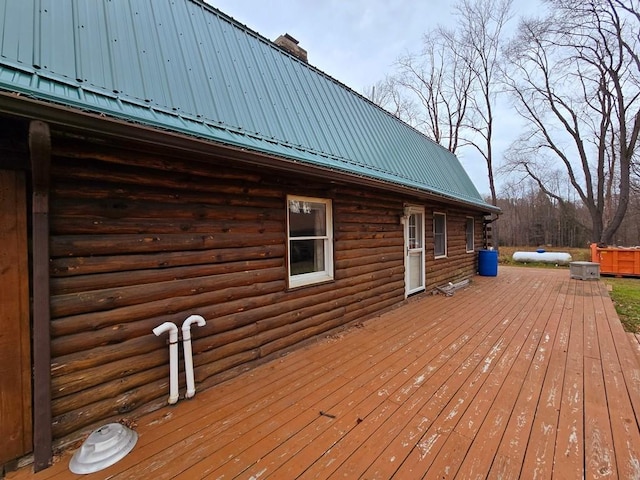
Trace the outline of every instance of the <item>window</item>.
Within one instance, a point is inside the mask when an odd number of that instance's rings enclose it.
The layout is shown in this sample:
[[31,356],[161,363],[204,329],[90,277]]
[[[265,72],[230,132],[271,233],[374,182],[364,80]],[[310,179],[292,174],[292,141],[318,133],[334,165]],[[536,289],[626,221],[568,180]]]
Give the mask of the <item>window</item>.
[[433,220],[434,246],[434,253],[435,257],[445,257],[447,253],[446,248],[446,215],[442,213],[434,213]]
[[332,207],[331,200],[307,197],[287,196],[288,258],[288,271],[289,287],[297,287],[332,280],[333,276],[333,247],[332,224]]
[[415,249],[422,248],[423,238],[422,219],[422,215],[417,213],[413,213],[409,216],[408,231],[408,249]]
[[466,242],[466,253],[470,253],[474,251],[474,218],[470,217],[467,217],[466,220],[465,232]]

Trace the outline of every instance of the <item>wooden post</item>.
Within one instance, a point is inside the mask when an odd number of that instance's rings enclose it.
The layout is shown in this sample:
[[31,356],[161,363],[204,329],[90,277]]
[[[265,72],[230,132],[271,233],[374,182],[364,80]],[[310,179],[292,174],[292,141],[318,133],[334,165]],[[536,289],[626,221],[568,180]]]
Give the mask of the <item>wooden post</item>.
[[32,400],[32,370],[29,289],[27,223],[25,175],[23,171],[15,170],[5,170],[0,167],[0,261],[0,473],[4,464],[9,464],[20,457],[33,451]]
[[37,472],[51,465],[52,459],[51,368],[50,316],[49,233],[49,194],[51,147],[49,124],[39,121],[31,121],[29,129],[29,144],[33,185],[32,205],[33,251],[33,350],[34,372],[34,471]]

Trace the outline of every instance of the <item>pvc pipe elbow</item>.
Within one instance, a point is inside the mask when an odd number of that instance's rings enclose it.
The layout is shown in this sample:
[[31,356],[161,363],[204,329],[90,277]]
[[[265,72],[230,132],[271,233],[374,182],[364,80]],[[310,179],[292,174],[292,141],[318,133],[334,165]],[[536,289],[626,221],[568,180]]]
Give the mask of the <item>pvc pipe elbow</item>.
[[192,398],[196,393],[194,377],[190,330],[193,323],[197,323],[198,326],[203,326],[207,323],[201,315],[191,315],[183,323],[182,328],[183,336],[182,334],[183,343],[185,368],[185,372],[187,388],[185,398]]
[[199,315],[191,315],[185,319],[182,325],[183,340],[190,339],[190,331],[192,323],[197,323],[197,325],[201,327],[205,325],[206,323],[205,319]]
[[165,322],[152,330],[155,335],[158,336],[169,331],[170,382],[170,394],[168,400],[168,404],[174,404],[179,400],[178,383],[178,328],[173,322]]
[[170,322],[165,322],[160,325],[156,327],[152,330],[156,336],[160,336],[162,333],[169,332],[169,338],[170,342],[174,342],[177,341],[178,333],[178,328],[174,323]]

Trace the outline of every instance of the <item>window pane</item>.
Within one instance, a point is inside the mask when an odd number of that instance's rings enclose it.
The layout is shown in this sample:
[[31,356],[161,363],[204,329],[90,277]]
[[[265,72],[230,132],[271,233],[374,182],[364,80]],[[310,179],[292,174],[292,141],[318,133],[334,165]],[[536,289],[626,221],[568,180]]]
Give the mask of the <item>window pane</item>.
[[409,282],[409,290],[412,291],[423,286],[423,271],[422,254],[413,255],[412,253],[409,257],[409,268],[410,276],[408,280]]
[[318,239],[312,239],[308,240],[290,240],[290,275],[296,275],[321,271],[325,270],[324,240]]
[[466,229],[466,250],[469,252],[473,250],[474,248],[474,220],[471,218],[467,218]]
[[309,202],[296,200],[289,200],[289,219],[290,237],[326,236],[326,205],[322,203]]
[[422,247],[422,242],[423,238],[422,233],[422,215],[414,214],[409,215],[409,248],[414,249]]
[[443,255],[445,254],[444,235],[440,234],[439,234],[435,236],[435,255]]
[[434,252],[436,256],[441,256],[446,255],[446,219],[445,215],[439,214],[434,214]]

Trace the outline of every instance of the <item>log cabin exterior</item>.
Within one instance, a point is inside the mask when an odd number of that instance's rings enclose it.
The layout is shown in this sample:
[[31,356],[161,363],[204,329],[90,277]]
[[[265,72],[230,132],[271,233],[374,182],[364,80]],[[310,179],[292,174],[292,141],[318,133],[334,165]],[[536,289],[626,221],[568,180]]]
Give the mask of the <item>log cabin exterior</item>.
[[166,338],[153,336],[152,329],[167,320],[179,325],[190,314],[201,314],[208,322],[192,332],[196,388],[217,384],[317,337],[381,312],[444,283],[470,278],[476,271],[476,251],[482,247],[484,217],[498,210],[484,202],[454,155],[340,83],[200,0],[109,2],[0,0],[0,156],[1,240],[5,249],[1,259],[2,340],[0,466],[33,452],[36,470],[48,466],[54,449],[109,421],[134,417],[165,405],[169,382]]

